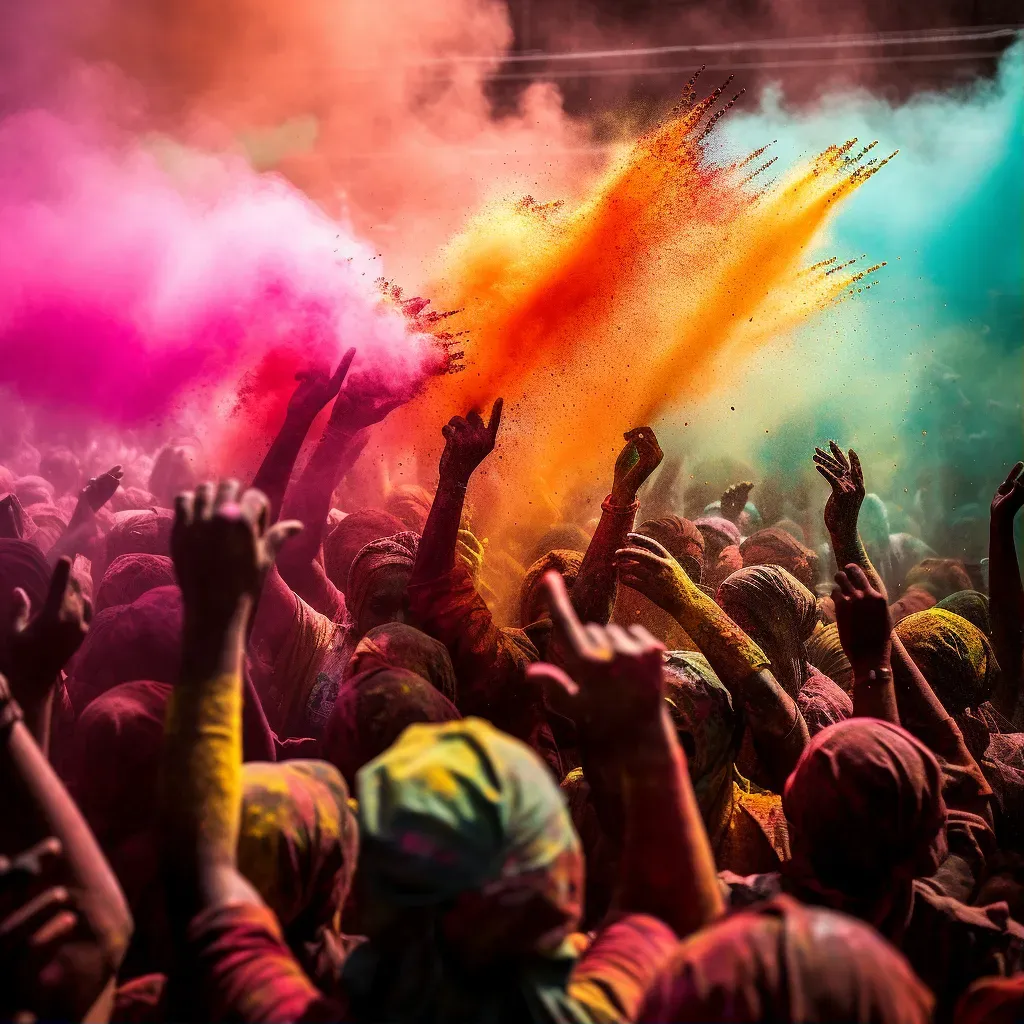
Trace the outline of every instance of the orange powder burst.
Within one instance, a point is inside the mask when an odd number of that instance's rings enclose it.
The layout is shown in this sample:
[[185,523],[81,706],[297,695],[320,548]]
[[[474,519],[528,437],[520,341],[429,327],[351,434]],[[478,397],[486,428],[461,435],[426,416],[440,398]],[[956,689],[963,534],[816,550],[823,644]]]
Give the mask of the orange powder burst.
[[[445,327],[466,333],[466,372],[447,379],[405,417],[404,431],[437,430],[439,420],[502,396],[506,399],[502,473],[525,494],[538,479],[548,494],[560,494],[597,470],[606,478],[624,430],[647,423],[713,387],[725,361],[779,340],[786,332],[840,296],[875,266],[855,277],[824,264],[806,267],[806,256],[836,205],[886,163],[853,153],[854,142],[832,148],[770,186],[757,190],[759,151],[740,164],[717,166],[705,151],[720,91],[698,103],[690,102],[619,157],[586,199],[571,209],[562,204],[539,205],[531,199],[485,210],[448,247],[432,293],[438,306],[460,311]],[[521,522],[528,512],[512,493],[505,504],[512,520]]]

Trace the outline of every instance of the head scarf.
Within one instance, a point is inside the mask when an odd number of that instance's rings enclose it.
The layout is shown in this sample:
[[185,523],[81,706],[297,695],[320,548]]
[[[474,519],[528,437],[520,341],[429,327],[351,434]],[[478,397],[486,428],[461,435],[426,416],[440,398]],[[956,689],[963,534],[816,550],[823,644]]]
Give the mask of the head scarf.
[[387,512],[373,509],[361,509],[345,517],[323,541],[323,554],[325,571],[336,587],[346,593],[349,574],[353,561],[362,548],[372,541],[399,534],[407,528],[399,518]]
[[667,549],[694,582],[701,583],[704,560],[704,539],[702,533],[690,520],[675,515],[647,521],[638,526],[638,532],[655,540]]
[[356,774],[360,768],[388,749],[410,725],[417,723],[437,723],[453,721],[461,717],[455,706],[430,683],[417,673],[405,669],[381,667],[362,672],[346,681],[339,691],[323,734],[323,756],[340,770],[348,785],[354,785]]
[[22,505],[27,508],[36,504],[51,504],[55,496],[53,487],[49,481],[40,476],[31,475],[20,477],[15,484],[14,491]]
[[114,516],[114,524],[107,535],[106,544],[106,562],[96,567],[98,576],[103,576],[108,565],[121,555],[137,553],[170,556],[170,537],[173,524],[173,514],[166,510],[125,511]]
[[176,683],[180,674],[181,654],[182,603],[180,591],[176,586],[165,586],[148,591],[130,605],[112,606],[94,616],[85,640],[71,664],[67,688],[72,704],[80,714],[93,700],[121,683],[142,679],[171,684]]
[[[999,667],[989,640],[980,630],[963,617],[943,609],[934,608],[905,617],[894,631],[950,715],[961,714],[966,708],[975,709],[987,700],[998,679]],[[893,667],[899,672],[898,662]]]
[[853,685],[853,669],[844,651],[839,636],[838,627],[834,622],[816,628],[811,637],[805,644],[806,655],[808,663],[816,668],[825,676],[832,680],[846,693],[851,693]]
[[393,908],[437,907],[445,914],[445,934],[490,947],[496,941],[508,955],[553,951],[575,927],[581,914],[583,867],[580,845],[561,794],[543,763],[528,747],[477,718],[445,724],[411,726],[396,744],[360,771],[357,780],[360,829],[368,900]]
[[818,572],[818,557],[816,553],[802,544],[784,530],[777,527],[771,527],[757,532],[742,543],[740,549],[745,567],[775,565],[786,570],[808,589],[813,590],[817,582]]
[[967,620],[990,639],[992,630],[989,614],[989,600],[988,596],[977,591],[968,589],[957,592],[945,598],[937,603],[936,608],[950,612]]
[[418,485],[404,484],[393,488],[385,500],[385,511],[401,521],[406,530],[421,534],[432,506],[432,496],[426,488]]
[[793,858],[785,869],[800,884],[837,909],[861,910],[915,878],[932,874],[946,855],[946,809],[942,794],[942,771],[933,753],[901,727],[870,718],[854,718],[821,731],[805,749],[784,790],[783,807],[788,820]]
[[345,591],[346,602],[353,621],[358,623],[360,612],[372,588],[374,575],[383,569],[394,566],[411,571],[415,563],[419,539],[417,533],[403,532],[389,537],[380,538],[367,543],[357,552],[350,566]]
[[705,543],[705,556],[715,557],[723,548],[733,545],[738,546],[742,539],[738,526],[721,516],[701,516],[693,521],[693,525],[701,532]]
[[159,503],[156,497],[148,491],[140,487],[134,486],[119,487],[115,492],[109,503],[111,509],[116,513],[127,511],[154,510]]
[[15,493],[7,493],[0,500],[0,528],[4,532],[0,535],[0,539],[27,540],[31,539],[36,529],[35,525],[22,506]]
[[130,604],[147,592],[155,588],[175,585],[176,579],[172,560],[166,556],[141,553],[121,555],[110,563],[99,584],[94,605],[94,613],[98,613],[109,607]]
[[567,587],[571,587],[577,576],[584,557],[580,552],[566,549],[552,551],[540,558],[529,567],[523,580],[520,593],[519,624],[524,627],[539,620],[547,614],[547,597],[541,583],[546,571],[553,570],[559,572],[565,579]]
[[53,546],[63,535],[67,527],[67,519],[59,507],[50,503],[38,503],[25,508],[26,515],[30,517],[35,528],[31,540],[44,551],[49,551]]
[[906,587],[918,587],[929,591],[938,601],[959,591],[970,590],[974,586],[962,562],[956,559],[940,558],[926,558],[910,569],[906,576]]
[[703,818],[709,830],[717,828],[732,790],[733,766],[742,741],[743,722],[734,712],[730,692],[721,682],[703,655],[695,652],[677,651],[665,653],[663,673],[666,697],[672,718],[688,758],[688,767]]
[[372,629],[360,640],[350,660],[346,675],[352,677],[372,669],[393,668],[411,671],[433,685],[448,701],[456,702],[456,679],[450,655],[445,645],[412,626],[397,622],[383,624]]
[[785,894],[725,918],[683,941],[650,987],[638,1020],[652,1024],[675,1024],[680,1021],[770,1021],[785,1024],[929,1024],[935,999],[900,953],[868,925],[830,910],[803,905]]
[[0,672],[6,669],[8,624],[12,621],[13,590],[20,587],[28,595],[32,609],[38,611],[42,606],[48,593],[52,571],[42,551],[33,543],[24,540],[1,538],[0,543]]
[[930,609],[936,604],[936,598],[930,591],[918,586],[912,586],[905,591],[900,598],[890,606],[890,614],[894,626],[910,615]]
[[746,567],[728,577],[718,588],[717,601],[726,612],[764,651],[770,660],[773,673],[789,695],[796,698],[807,676],[805,643],[810,637],[817,622],[817,609],[814,595],[785,569],[773,564]]
[[585,554],[590,542],[590,537],[582,527],[571,523],[561,523],[552,527],[544,533],[534,546],[532,553],[529,557],[529,564],[536,562],[555,550],[565,550],[574,551]]
[[[737,525],[743,535],[749,536],[762,528],[763,524],[762,516],[754,504],[748,501],[739,516]],[[721,517],[721,499],[708,503],[703,509],[702,517]]]
[[975,982],[958,1002],[954,1016],[955,1024],[1018,1024],[1024,1017],[1024,974],[1017,973],[1010,977],[985,977]]
[[796,522],[789,518],[782,518],[773,524],[774,528],[782,530],[789,534],[801,544],[806,544],[806,536],[803,528]]
[[797,706],[808,728],[809,734],[813,736],[824,729],[839,722],[853,717],[854,711],[851,697],[835,682],[812,665],[807,664],[805,681],[796,697]]
[[338,935],[342,908],[350,889],[357,858],[358,832],[355,816],[348,804],[348,788],[336,768],[326,762],[297,760],[279,764],[254,762],[242,766],[243,797],[238,845],[238,869],[254,886],[277,917],[293,950],[308,968],[325,931]]

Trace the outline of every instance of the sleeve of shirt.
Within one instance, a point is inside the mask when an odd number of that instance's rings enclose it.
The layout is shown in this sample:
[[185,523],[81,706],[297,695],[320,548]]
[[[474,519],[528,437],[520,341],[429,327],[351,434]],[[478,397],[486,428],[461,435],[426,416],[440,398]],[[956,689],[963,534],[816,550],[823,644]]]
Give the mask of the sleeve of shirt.
[[648,988],[677,945],[678,940],[672,929],[656,918],[645,915],[626,915],[603,928],[575,966],[568,987],[568,994],[594,1024],[613,1024],[636,1020]]
[[284,941],[276,917],[269,908],[252,904],[231,904],[204,911],[193,920],[188,932],[189,962],[193,984],[189,987],[197,1002],[196,1009],[205,1020],[251,1022],[320,1021],[342,1021],[343,1008],[321,994],[305,974]]

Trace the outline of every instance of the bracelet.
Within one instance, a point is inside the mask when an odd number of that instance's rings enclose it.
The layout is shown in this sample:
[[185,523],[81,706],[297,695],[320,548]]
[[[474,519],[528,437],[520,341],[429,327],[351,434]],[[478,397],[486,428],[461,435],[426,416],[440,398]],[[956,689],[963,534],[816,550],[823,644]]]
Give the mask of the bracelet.
[[603,502],[601,506],[602,510],[615,514],[624,515],[629,514],[634,516],[639,509],[640,502],[636,499],[630,506],[620,506],[612,504],[610,493]]
[[859,678],[855,678],[855,682],[871,685],[893,681],[893,674],[890,668],[871,669],[866,675]]

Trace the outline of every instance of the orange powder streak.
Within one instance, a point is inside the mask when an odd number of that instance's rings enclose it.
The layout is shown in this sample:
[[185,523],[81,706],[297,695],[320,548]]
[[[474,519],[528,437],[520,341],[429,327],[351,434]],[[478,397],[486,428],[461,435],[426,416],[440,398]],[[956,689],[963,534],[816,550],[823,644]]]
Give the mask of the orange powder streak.
[[621,155],[586,199],[570,210],[562,204],[538,205],[531,199],[482,211],[448,246],[432,293],[438,306],[461,311],[445,327],[467,333],[467,370],[436,387],[403,418],[400,432],[417,434],[432,447],[442,420],[502,396],[506,399],[501,475],[510,481],[503,507],[512,522],[530,515],[523,497],[538,480],[556,495],[595,475],[607,478],[624,429],[651,422],[714,388],[728,371],[726,360],[739,360],[783,338],[788,331],[842,296],[854,277],[828,271],[830,263],[807,268],[806,255],[837,206],[887,161],[863,161],[867,149],[851,156],[855,140],[832,148],[759,193],[751,187],[751,163],[760,153],[735,166],[716,166],[705,151],[710,116],[716,95],[680,111]]

